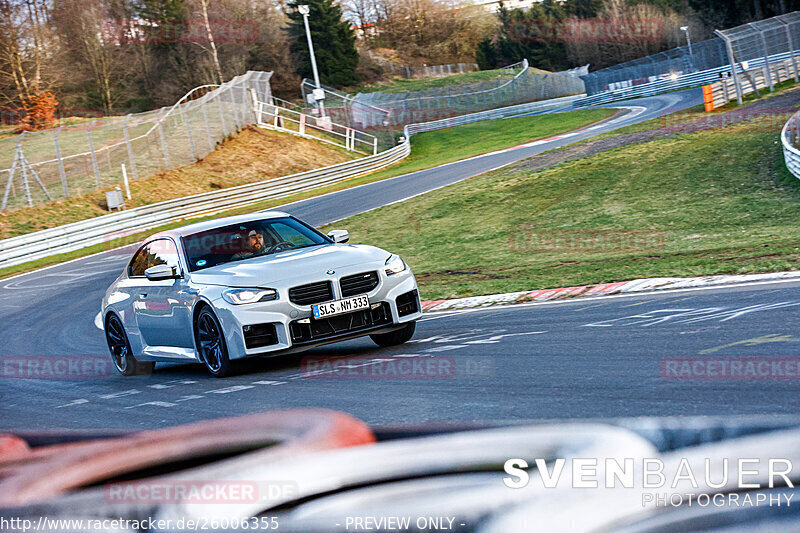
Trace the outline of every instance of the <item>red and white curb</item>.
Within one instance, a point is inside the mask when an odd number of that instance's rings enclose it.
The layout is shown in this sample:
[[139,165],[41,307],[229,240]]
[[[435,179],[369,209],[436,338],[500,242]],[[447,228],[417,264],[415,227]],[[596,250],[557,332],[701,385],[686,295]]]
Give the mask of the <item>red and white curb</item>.
[[800,279],[800,270],[774,273],[741,275],[724,275],[693,277],[646,278],[629,281],[580,286],[496,294],[446,300],[438,300],[422,301],[422,310],[428,312],[487,307],[523,303],[548,301],[578,297],[586,297],[636,293],[666,290],[718,286],[744,283]]

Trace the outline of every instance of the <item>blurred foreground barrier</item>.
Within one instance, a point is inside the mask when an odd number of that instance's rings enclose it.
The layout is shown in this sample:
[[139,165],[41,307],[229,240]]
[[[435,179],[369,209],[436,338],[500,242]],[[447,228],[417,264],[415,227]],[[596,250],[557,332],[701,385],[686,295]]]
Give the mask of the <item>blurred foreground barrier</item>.
[[[561,422],[541,421],[479,430],[396,428],[387,434],[375,429],[382,441],[371,444],[372,434],[362,424],[342,414],[314,410],[280,411],[283,422],[272,429],[274,440],[311,432],[300,418],[324,414],[341,417],[336,435],[323,440],[340,446],[315,445],[316,439],[297,439],[295,446],[281,445],[257,450],[271,434],[260,435],[257,428],[269,413],[150,432],[97,442],[105,447],[100,462],[84,447],[85,463],[114,465],[112,450],[125,440],[159,433],[162,471],[111,469],[98,483],[33,504],[0,508],[0,517],[118,517],[134,520],[154,519],[173,526],[150,531],[179,531],[179,521],[214,524],[215,531],[242,531],[274,521],[282,532],[327,533],[353,531],[352,517],[408,517],[414,525],[402,531],[447,530],[509,533],[534,531],[563,532],[620,531],[623,523],[635,531],[691,531],[714,525],[753,522],[752,504],[730,520],[731,506],[713,508],[693,506],[704,516],[721,514],[701,527],[656,527],[660,521],[679,523],[691,509],[684,503],[689,495],[756,497],[789,497],[780,480],[800,481],[798,468],[785,472],[786,463],[800,464],[800,420],[796,416],[627,418]],[[230,488],[252,484],[259,489],[255,498],[220,491],[205,498],[186,492],[154,496],[154,489],[203,487]],[[215,430],[228,435],[237,428],[241,432],[234,445],[211,446]],[[83,464],[67,462],[52,472],[56,481],[74,472],[83,472]],[[527,478],[505,470],[507,460],[526,461]],[[201,450],[188,444],[194,437],[204,441],[203,454],[180,454],[180,450]],[[768,518],[787,511],[762,505],[757,511]],[[663,473],[663,483],[651,486],[647,472]],[[445,519],[458,527],[430,527],[434,518]],[[652,498],[655,494],[666,501],[682,500],[684,504],[656,504]],[[72,452],[67,445],[59,454],[76,457],[80,444]],[[123,446],[115,456],[123,462],[130,452]],[[702,476],[711,461],[713,483]],[[387,531],[400,528],[374,525],[373,531]],[[741,468],[747,469],[744,488],[738,475]],[[607,486],[607,474],[618,476],[613,486]],[[145,490],[126,497],[126,488]],[[575,486],[596,480],[597,486]],[[744,457],[749,462],[743,467],[737,462]],[[0,476],[9,476],[9,469],[1,469]],[[340,447],[363,442],[368,446]],[[760,530],[797,530],[785,527]],[[798,516],[797,505],[788,510]]]
[[[0,515],[3,508],[35,504],[65,493],[116,479],[135,479],[136,475],[155,476],[173,471],[177,468],[247,453],[255,463],[264,463],[290,457],[296,457],[308,452],[373,443],[375,437],[365,424],[347,414],[323,409],[295,409],[201,422],[164,429],[140,432],[118,437],[38,447],[26,450],[17,444],[15,454],[0,455]],[[94,505],[123,503],[108,499],[115,494],[100,489],[100,498]],[[154,495],[148,502],[138,502],[150,507],[156,503]]]

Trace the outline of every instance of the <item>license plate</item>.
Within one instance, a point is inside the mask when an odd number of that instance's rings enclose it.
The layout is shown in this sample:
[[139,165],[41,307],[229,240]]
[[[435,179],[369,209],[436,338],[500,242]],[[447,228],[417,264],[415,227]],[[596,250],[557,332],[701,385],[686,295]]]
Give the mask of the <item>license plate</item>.
[[313,314],[315,319],[323,318],[336,315],[348,313],[369,308],[371,303],[366,295],[361,295],[345,299],[314,305],[312,307]]

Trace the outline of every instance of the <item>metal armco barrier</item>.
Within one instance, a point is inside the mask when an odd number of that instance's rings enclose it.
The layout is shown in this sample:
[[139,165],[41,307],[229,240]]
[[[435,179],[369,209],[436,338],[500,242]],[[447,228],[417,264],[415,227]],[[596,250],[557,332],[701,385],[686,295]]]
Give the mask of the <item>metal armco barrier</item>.
[[[794,64],[792,58],[781,61],[769,64],[769,77],[764,69],[749,70],[740,72],[740,81],[742,94],[748,94],[769,88],[770,77],[776,84],[797,77],[793,70]],[[706,112],[722,107],[733,101],[737,101],[737,96],[734,78],[728,77],[703,86],[704,107]]]
[[796,178],[800,179],[800,150],[796,147],[798,142],[800,142],[800,111],[791,117],[784,126],[781,133],[781,140],[785,163],[787,168]]
[[404,138],[397,146],[376,155],[292,175],[166,201],[135,208],[0,241],[0,268],[8,267],[105,243],[111,248],[118,247],[113,243],[127,236],[185,218],[211,214],[269,199],[279,198],[341,181],[387,167],[405,158],[411,152],[410,135],[485,120],[501,118],[569,106],[577,97],[572,96],[512,106],[431,122],[407,125],[404,129]]

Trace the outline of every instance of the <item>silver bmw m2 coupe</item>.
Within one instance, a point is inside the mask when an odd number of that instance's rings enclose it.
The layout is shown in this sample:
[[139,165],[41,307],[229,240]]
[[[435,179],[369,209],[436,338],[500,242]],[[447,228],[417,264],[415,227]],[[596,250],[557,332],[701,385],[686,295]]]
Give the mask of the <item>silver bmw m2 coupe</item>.
[[127,376],[152,371],[156,361],[203,363],[212,375],[222,377],[230,372],[232,361],[253,356],[271,356],[304,350],[319,345],[368,335],[381,347],[404,343],[412,337],[421,309],[416,281],[408,265],[398,256],[372,246],[348,244],[349,234],[343,230],[332,230],[327,236],[284,212],[266,212],[197,223],[151,236],[140,246],[119,278],[108,288],[102,303],[103,325],[112,360],[118,371]]

